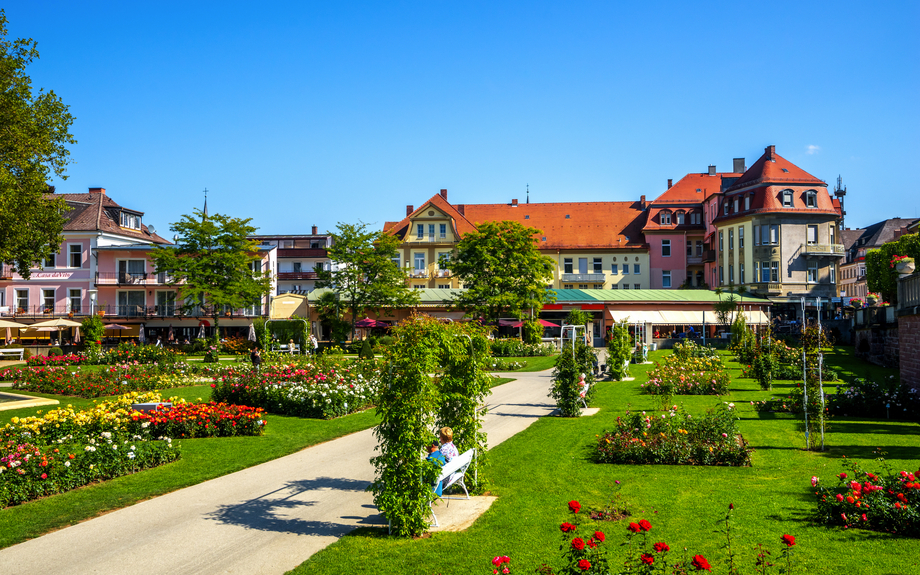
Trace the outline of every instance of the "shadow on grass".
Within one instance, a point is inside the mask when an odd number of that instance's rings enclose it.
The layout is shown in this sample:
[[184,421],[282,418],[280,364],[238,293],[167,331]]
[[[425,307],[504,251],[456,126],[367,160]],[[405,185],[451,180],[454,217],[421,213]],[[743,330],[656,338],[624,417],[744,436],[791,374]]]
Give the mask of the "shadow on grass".
[[[300,480],[288,482],[285,486],[256,498],[237,504],[223,506],[208,516],[209,519],[254,530],[315,536],[333,536],[340,537],[355,529],[355,525],[376,526],[387,524],[381,515],[375,512],[365,516],[343,516],[339,518],[353,522],[309,519],[303,516],[310,514],[305,509],[315,506],[316,502],[303,495],[320,490],[363,492],[369,484],[367,481],[327,477],[322,477],[311,480]],[[336,516],[336,510],[331,515]]]

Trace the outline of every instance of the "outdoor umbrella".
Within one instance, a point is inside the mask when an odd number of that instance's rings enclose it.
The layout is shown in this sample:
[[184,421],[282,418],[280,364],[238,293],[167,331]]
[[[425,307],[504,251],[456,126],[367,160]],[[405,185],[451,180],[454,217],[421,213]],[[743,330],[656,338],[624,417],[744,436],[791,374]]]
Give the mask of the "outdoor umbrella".
[[145,328],[144,324],[140,324],[139,329],[139,333],[138,338],[140,343],[142,344],[146,342],[145,329]]
[[378,327],[380,323],[376,320],[367,317],[355,323],[355,327],[360,328],[369,328]]
[[172,325],[169,326],[169,327],[167,339],[170,343],[171,342],[175,341],[175,337],[174,332]]
[[200,324],[199,328],[198,337],[200,339],[205,339],[205,331],[204,324]]
[[0,319],[0,328],[6,328],[6,342],[8,342],[12,339],[12,335],[11,328],[24,329],[28,327],[28,326],[14,322]]
[[[542,319],[538,320],[542,326],[547,327],[559,327],[559,325]],[[522,321],[511,325],[511,327],[519,327],[523,326],[524,322]]]
[[108,324],[104,325],[104,329],[109,330],[125,330],[130,329],[126,326],[122,325],[112,323],[114,324]]
[[258,341],[257,340],[255,331],[254,324],[250,324],[249,329],[248,336],[248,340],[254,342]]
[[74,341],[73,339],[74,344],[76,344],[80,343],[81,339],[80,334],[80,328],[75,326],[74,331]]
[[30,328],[51,327],[57,328],[72,327],[80,327],[82,324],[79,322],[61,318],[57,318],[59,319],[55,319],[36,323],[31,325]]

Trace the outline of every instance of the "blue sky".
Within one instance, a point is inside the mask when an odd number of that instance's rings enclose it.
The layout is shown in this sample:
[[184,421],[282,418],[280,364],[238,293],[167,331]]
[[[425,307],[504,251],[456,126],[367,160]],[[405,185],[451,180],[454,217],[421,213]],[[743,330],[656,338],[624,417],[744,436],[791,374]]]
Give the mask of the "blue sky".
[[42,58],[29,69],[35,86],[54,89],[76,116],[69,180],[52,182],[64,193],[101,185],[120,204],[146,212],[145,221],[169,238],[168,225],[203,203],[202,189],[209,188],[209,210],[252,219],[260,233],[308,233],[311,225],[330,230],[339,221],[363,221],[379,227],[447,187],[451,203],[500,203],[523,198],[529,183],[531,202],[625,200],[659,196],[668,181],[713,165],[729,172],[733,157],[744,157],[750,166],[767,146],[832,186],[840,174],[847,188],[847,226],[856,228],[890,217],[920,217],[920,198],[915,181],[920,102],[920,3],[758,2],[305,2],[51,2],[35,0],[5,7],[11,36],[37,39]]

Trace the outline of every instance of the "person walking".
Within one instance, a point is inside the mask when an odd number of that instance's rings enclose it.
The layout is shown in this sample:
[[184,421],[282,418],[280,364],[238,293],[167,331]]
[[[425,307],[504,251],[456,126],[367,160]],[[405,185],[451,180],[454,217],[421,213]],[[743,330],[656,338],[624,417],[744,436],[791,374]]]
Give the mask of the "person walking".
[[254,348],[250,354],[250,358],[254,369],[258,371],[260,369],[261,361],[261,357],[259,348]]

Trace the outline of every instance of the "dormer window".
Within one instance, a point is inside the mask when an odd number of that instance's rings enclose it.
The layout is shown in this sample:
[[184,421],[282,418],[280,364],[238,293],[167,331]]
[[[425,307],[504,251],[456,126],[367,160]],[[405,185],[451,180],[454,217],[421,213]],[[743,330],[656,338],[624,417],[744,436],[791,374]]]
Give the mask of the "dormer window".
[[141,216],[137,214],[132,214],[128,212],[122,211],[120,214],[120,225],[125,228],[137,230],[141,230]]
[[740,198],[739,197],[735,197],[733,201],[733,210],[734,214],[739,212],[739,208]]
[[793,207],[793,194],[792,190],[786,190],[782,192],[782,203],[783,207]]
[[744,199],[744,210],[746,211],[750,210],[751,199],[751,195],[746,195]]
[[666,211],[660,213],[660,221],[661,225],[671,225],[671,213]]
[[685,216],[684,212],[677,212],[676,217],[677,226],[678,225],[682,225],[684,224]]
[[805,195],[806,202],[806,206],[810,208],[817,208],[817,193],[813,190],[808,190]]

